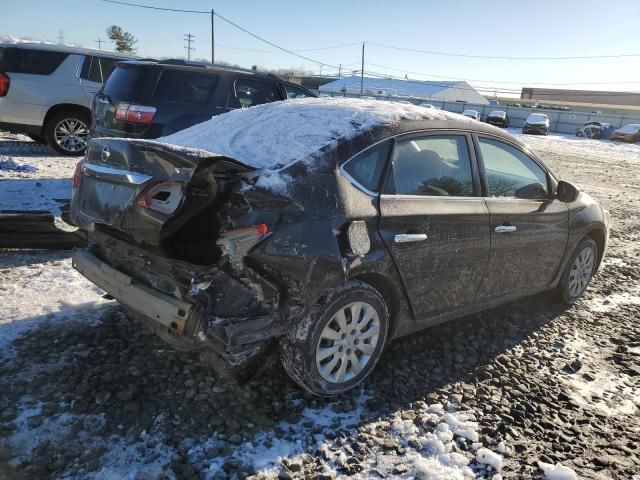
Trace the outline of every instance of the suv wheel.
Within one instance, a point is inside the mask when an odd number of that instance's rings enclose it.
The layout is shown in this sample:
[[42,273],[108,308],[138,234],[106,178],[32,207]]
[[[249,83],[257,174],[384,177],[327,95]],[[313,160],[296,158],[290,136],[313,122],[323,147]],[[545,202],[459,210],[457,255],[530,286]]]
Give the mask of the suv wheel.
[[54,149],[60,153],[71,156],[78,156],[83,155],[87,147],[89,128],[89,119],[87,115],[80,112],[68,111],[56,112],[49,118],[45,127],[45,137],[49,145]]
[[387,339],[389,316],[388,310],[383,298],[377,290],[365,283],[353,281],[332,292],[324,301],[317,305],[282,338],[280,344],[280,353],[283,366],[289,375],[301,386],[315,395],[330,396],[342,393],[356,386],[370,374],[381,355]]
[[598,250],[595,241],[590,238],[585,238],[578,246],[574,252],[558,285],[558,293],[562,301],[568,304],[571,304],[578,300],[584,293],[595,271]]

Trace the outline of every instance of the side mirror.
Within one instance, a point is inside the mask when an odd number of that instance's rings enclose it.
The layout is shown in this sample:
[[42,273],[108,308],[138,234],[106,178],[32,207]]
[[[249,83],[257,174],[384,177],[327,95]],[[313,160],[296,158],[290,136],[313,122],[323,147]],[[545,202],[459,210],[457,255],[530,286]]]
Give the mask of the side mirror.
[[557,184],[556,198],[562,202],[569,203],[575,201],[579,193],[579,189],[571,183],[562,180]]

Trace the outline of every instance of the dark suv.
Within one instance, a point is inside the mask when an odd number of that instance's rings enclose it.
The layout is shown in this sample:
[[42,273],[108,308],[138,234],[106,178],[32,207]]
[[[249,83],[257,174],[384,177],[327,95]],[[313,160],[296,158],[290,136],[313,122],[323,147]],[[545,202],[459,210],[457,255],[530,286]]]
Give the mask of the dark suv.
[[170,60],[161,62],[153,61],[130,61],[118,63],[117,67],[99,93],[95,96],[92,107],[92,136],[99,137],[157,138],[168,135],[209,119],[213,116],[233,110],[290,98],[317,97],[312,92],[300,86],[284,81],[275,75],[205,63]]

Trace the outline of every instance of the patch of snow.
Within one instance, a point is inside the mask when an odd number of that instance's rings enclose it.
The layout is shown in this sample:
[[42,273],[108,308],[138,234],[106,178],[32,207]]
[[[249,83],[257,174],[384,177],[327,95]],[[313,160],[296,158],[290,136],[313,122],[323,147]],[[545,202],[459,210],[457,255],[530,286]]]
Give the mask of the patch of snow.
[[102,291],[83,277],[71,267],[70,253],[28,253],[5,252],[0,254],[0,357],[9,356],[13,353],[11,343],[25,331],[45,323],[81,321],[90,324],[98,323],[101,314],[101,307],[108,302],[101,299]]
[[585,302],[589,309],[596,312],[602,313],[610,311],[625,305],[640,305],[640,288],[634,288],[630,291],[621,293],[614,293],[603,297],[599,296]]
[[495,471],[501,471],[502,467],[502,457],[498,454],[486,448],[480,448],[477,452],[476,456],[476,460],[480,463],[491,466]]
[[640,130],[640,124],[628,124],[616,130],[615,131],[615,132],[625,134],[630,134],[632,135],[636,133]]
[[351,138],[358,134],[380,126],[397,124],[401,120],[461,119],[459,115],[433,109],[426,109],[415,105],[347,98],[307,98],[272,103],[232,111],[168,136],[160,138],[156,141],[178,147],[208,152],[212,155],[226,155],[252,167],[263,169],[277,169],[298,161],[311,162],[314,155],[322,149],[336,144],[339,140]]
[[547,480],[578,480],[577,474],[570,468],[558,463],[555,465],[539,461],[538,464],[539,468],[543,471]]

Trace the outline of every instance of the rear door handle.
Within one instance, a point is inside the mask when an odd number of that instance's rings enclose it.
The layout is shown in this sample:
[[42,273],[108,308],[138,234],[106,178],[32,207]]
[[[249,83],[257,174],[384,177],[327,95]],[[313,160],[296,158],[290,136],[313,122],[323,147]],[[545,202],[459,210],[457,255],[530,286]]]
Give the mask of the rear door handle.
[[395,234],[394,239],[395,243],[404,243],[424,241],[428,238],[426,234],[422,233],[423,234]]
[[500,225],[495,228],[495,232],[498,233],[509,233],[514,232],[518,229],[517,228],[516,226],[506,225]]

